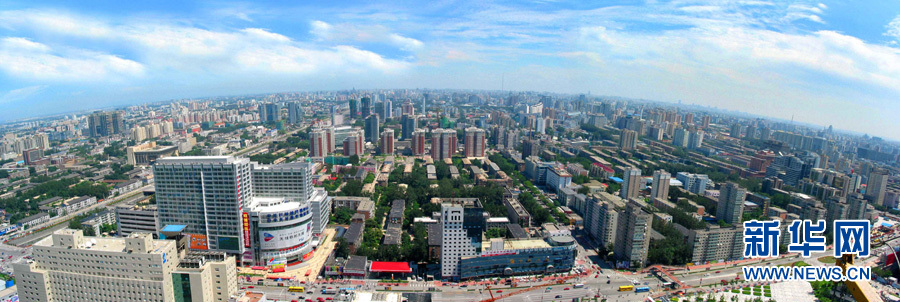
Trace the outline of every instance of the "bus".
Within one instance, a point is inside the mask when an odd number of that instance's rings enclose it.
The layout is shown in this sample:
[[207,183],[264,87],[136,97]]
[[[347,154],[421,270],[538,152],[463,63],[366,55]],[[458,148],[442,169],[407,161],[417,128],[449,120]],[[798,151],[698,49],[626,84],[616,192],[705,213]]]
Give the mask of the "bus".
[[578,283],[580,284],[576,284],[575,283],[574,288],[578,289],[576,288],[583,288],[584,286],[584,284]]
[[634,286],[630,285],[626,285],[624,286],[620,286],[618,290],[619,291],[630,291],[634,290]]
[[305,292],[305,288],[301,286],[292,286],[287,290],[290,292]]
[[635,292],[649,292],[650,290],[650,288],[646,286],[642,286],[644,287],[639,287],[635,289]]
[[337,293],[338,291],[337,289],[330,287],[327,288],[322,290],[322,294],[327,294],[332,295]]

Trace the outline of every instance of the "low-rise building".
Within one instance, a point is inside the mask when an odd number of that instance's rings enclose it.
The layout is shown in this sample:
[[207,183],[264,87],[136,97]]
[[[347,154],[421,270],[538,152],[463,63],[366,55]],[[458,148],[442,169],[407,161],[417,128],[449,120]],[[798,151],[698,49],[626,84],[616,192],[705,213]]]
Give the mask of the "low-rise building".
[[41,213],[20,219],[17,223],[21,229],[26,230],[33,228],[33,227],[50,221],[50,215],[47,213]]
[[559,246],[554,246],[542,239],[535,239],[513,240],[498,238],[494,238],[489,241],[483,242],[479,254],[474,256],[465,256],[460,259],[459,263],[460,279],[465,280],[497,276],[528,275],[547,274],[567,272],[573,268],[575,257],[575,240],[567,241],[569,245]]
[[124,205],[115,207],[115,212],[118,236],[122,237],[126,237],[133,233],[138,232],[149,233],[158,236],[157,232],[161,229],[158,223],[158,210],[155,205],[139,206],[130,206]]

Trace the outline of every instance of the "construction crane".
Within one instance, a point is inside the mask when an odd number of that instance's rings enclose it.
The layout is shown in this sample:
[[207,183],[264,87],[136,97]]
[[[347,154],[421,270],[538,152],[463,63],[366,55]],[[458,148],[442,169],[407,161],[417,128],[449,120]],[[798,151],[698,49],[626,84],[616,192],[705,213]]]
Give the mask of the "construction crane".
[[[844,281],[844,283],[856,301],[865,302],[884,302],[871,285],[868,280],[854,281]],[[839,258],[835,258],[836,265],[842,268],[846,272],[848,267],[854,264],[853,254],[844,254]]]

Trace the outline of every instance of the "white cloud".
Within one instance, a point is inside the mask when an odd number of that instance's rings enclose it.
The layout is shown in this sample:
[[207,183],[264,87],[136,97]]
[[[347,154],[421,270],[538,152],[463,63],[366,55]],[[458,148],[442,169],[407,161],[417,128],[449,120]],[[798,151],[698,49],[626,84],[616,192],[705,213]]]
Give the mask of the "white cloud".
[[18,10],[16,11],[0,11],[0,27],[15,28],[23,28],[44,34],[51,34],[78,37],[92,38],[107,37],[113,34],[109,26],[103,22],[94,19],[84,18],[66,13],[56,11]]
[[886,32],[883,34],[886,36],[892,37],[900,41],[900,15],[899,15],[893,19],[887,26],[886,24]]
[[40,92],[48,87],[47,85],[37,85],[33,86],[30,86],[17,89],[11,90],[0,96],[0,104],[9,103],[23,100],[27,99]]
[[406,37],[390,31],[387,27],[380,25],[359,25],[346,23],[334,24],[330,24],[319,20],[311,21],[311,28],[310,33],[321,41],[327,41],[335,43],[381,43],[391,45],[405,51],[415,51],[421,49],[424,43],[417,39]]
[[270,40],[270,41],[286,43],[291,41],[291,39],[283,35],[271,32],[264,29],[256,28],[247,28],[242,30],[246,34],[260,38],[266,40]]
[[74,49],[64,49],[60,51],[55,51],[46,45],[23,38],[12,37],[3,39],[0,43],[0,69],[13,76],[31,79],[42,80],[83,81],[116,81],[126,77],[140,76],[144,72],[144,68],[140,63],[107,54]]

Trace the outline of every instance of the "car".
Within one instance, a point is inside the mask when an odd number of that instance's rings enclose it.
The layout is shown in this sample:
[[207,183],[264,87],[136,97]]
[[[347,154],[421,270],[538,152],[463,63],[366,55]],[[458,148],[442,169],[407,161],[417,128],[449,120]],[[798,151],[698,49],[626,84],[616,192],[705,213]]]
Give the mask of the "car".
[[717,271],[714,273],[718,273],[716,274],[721,273],[721,271]]
[[256,287],[253,286],[249,286],[246,288],[252,289]]
[[564,290],[571,290],[569,289],[571,288],[568,287],[564,288]]
[[246,287],[242,287],[239,289],[244,290],[246,289]]
[[497,290],[496,293],[501,293],[504,291],[500,290]]
[[333,298],[331,297],[327,297],[326,300],[333,300]]
[[311,299],[305,299],[305,302],[313,302],[313,300]]
[[298,300],[294,299],[295,300],[291,300],[291,302],[300,302]]
[[557,295],[556,294],[555,299],[559,299],[562,298],[562,295]]

